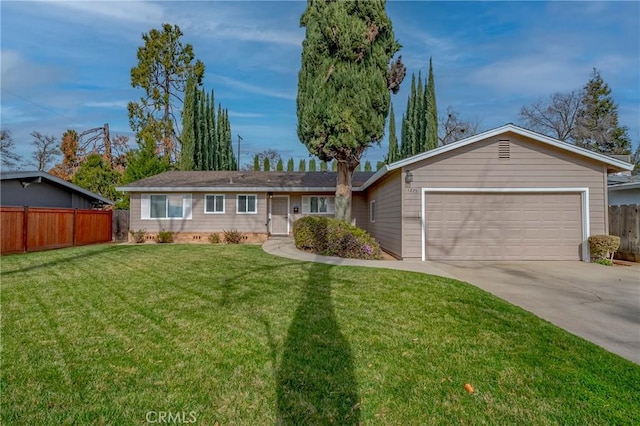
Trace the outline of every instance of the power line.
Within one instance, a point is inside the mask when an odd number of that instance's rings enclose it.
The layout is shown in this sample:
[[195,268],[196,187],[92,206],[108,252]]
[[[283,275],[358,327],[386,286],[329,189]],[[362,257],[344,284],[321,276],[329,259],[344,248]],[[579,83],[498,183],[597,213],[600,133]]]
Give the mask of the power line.
[[18,98],[35,106],[42,109],[54,114],[58,115],[69,120],[73,121],[74,119],[59,112],[45,106],[29,99],[16,93],[9,90],[3,87],[4,88],[0,88],[0,90]]

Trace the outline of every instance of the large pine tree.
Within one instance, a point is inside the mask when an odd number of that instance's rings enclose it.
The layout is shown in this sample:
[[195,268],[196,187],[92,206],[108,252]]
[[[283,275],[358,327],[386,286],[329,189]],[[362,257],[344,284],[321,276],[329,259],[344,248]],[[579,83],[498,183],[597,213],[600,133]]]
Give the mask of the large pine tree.
[[628,134],[628,129],[624,126],[619,126],[617,105],[614,101],[608,84],[604,82],[598,70],[594,68],[592,76],[585,86],[583,96],[576,121],[575,136],[576,145],[598,152],[606,154],[631,154],[631,144]]
[[346,221],[351,221],[351,184],[353,172],[359,164],[361,156],[368,147],[382,138],[390,101],[389,91],[396,93],[406,71],[399,59],[389,67],[391,60],[400,47],[395,39],[391,22],[386,13],[384,0],[356,1],[309,1],[306,10],[301,18],[301,25],[306,28],[306,36],[303,45],[301,69],[299,73],[297,105],[298,123],[298,135],[311,154],[323,161],[338,160],[336,191],[336,218]]

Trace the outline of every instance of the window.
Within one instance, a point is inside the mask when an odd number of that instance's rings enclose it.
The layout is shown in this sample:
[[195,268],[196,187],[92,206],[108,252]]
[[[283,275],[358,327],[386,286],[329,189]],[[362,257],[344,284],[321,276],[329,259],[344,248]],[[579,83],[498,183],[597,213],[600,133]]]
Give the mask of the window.
[[335,197],[331,196],[307,196],[302,198],[302,214],[335,214]]
[[237,214],[257,214],[257,195],[237,195]]
[[370,203],[370,222],[374,223],[376,218],[376,208],[375,210],[376,205],[376,201],[374,200],[373,199]]
[[191,194],[142,194],[141,199],[141,219],[191,219]]
[[205,195],[205,211],[204,209],[205,214],[225,214],[225,199],[224,195],[220,194],[212,194],[210,195]]

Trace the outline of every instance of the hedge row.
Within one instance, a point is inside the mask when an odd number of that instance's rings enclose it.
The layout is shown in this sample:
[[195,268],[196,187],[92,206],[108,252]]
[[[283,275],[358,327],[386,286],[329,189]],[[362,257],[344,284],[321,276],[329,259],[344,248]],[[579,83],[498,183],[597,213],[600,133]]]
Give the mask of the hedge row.
[[334,218],[310,216],[296,220],[293,229],[296,247],[302,250],[310,251],[318,254],[330,256],[337,256],[345,258],[366,259],[380,259],[380,246],[367,232],[357,227]]

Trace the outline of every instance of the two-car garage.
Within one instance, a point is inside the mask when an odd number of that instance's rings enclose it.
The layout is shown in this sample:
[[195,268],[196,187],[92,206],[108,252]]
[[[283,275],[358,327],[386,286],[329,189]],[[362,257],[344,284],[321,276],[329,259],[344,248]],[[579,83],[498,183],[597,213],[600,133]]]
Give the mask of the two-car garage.
[[[631,171],[633,164],[551,138],[511,124],[507,125],[386,165],[358,190],[367,192],[369,204],[384,207],[375,223],[368,224],[367,230],[377,239],[385,250],[400,259],[451,261],[478,260],[512,261],[527,260],[590,260],[588,236],[608,233],[607,174]],[[395,196],[392,203],[390,194]]]
[[580,260],[585,223],[584,200],[588,191],[580,189],[537,190],[533,189],[494,189],[479,188],[475,189],[424,189],[424,226],[423,251],[425,260]]

